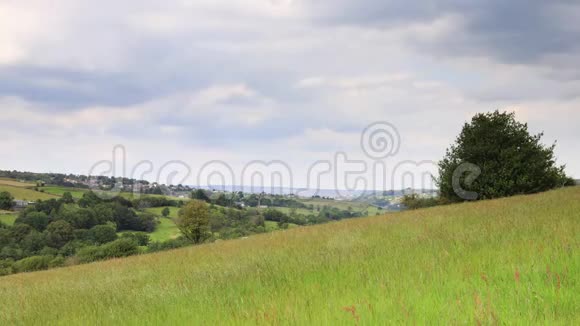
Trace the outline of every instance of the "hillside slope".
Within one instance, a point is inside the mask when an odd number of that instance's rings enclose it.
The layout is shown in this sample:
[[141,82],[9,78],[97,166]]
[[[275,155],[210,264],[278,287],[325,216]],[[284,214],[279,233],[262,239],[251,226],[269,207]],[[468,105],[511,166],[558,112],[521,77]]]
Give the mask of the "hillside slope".
[[71,324],[184,324],[383,324],[387,322],[408,323],[509,323],[532,324],[541,323],[580,324],[580,286],[580,186],[537,195],[427,209],[302,228],[154,254],[28,274],[19,274],[0,278],[0,324]]

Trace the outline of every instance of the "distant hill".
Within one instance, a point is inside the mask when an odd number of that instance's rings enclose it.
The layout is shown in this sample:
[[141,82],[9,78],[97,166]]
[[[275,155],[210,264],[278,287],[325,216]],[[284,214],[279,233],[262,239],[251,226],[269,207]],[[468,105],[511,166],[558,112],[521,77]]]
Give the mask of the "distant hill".
[[34,324],[40,321],[47,324],[289,324],[365,325],[386,324],[578,324],[577,303],[580,281],[579,265],[580,227],[580,187],[571,187],[541,194],[431,208],[293,229],[165,252],[46,271],[0,277],[0,305],[5,313],[0,313],[0,324]]
[[[321,197],[325,197],[350,200],[353,199],[362,199],[368,197],[379,196],[391,196],[398,197],[410,193],[437,193],[437,190],[433,189],[410,189],[412,188],[385,191],[379,190],[367,190],[321,189],[310,189],[297,187],[293,188],[285,187],[265,187],[255,186],[255,187],[236,185],[211,185],[209,186],[202,186],[198,188],[209,190],[216,190],[220,191],[224,190],[229,191],[241,191],[245,193],[260,193],[288,195],[293,194],[302,197],[310,197],[316,195]],[[197,186],[189,185],[189,186],[194,188]]]

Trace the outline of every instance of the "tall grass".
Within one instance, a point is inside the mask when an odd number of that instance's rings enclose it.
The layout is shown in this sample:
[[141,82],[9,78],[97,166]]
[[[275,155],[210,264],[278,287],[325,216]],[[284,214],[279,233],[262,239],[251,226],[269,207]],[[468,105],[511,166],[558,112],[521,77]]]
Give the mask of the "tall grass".
[[300,228],[165,252],[41,272],[0,277],[0,324],[184,324],[278,324],[371,325],[391,323],[450,324],[580,324],[580,285],[580,188],[576,187],[536,195],[476,203],[454,205]]

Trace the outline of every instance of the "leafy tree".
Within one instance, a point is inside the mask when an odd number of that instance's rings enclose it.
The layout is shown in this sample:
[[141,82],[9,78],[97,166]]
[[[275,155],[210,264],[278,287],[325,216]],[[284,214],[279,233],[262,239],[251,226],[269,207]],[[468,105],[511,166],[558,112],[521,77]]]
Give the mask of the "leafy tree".
[[215,203],[217,205],[225,207],[229,206],[229,201],[225,195],[225,194],[222,193],[216,198]]
[[439,162],[439,177],[438,181],[441,196],[450,201],[461,201],[467,199],[488,199],[509,196],[519,194],[526,194],[544,191],[567,184],[570,180],[565,175],[563,166],[557,166],[554,155],[555,145],[547,146],[542,145],[541,140],[543,133],[532,135],[528,132],[528,125],[516,121],[514,113],[502,113],[496,111],[492,113],[478,114],[473,117],[470,123],[466,123],[456,141],[448,150],[443,160]]
[[11,233],[10,236],[16,242],[21,242],[33,229],[32,227],[27,224],[16,224],[10,229]]
[[162,213],[161,211],[163,217],[168,217],[170,213],[170,209],[167,207],[165,207],[162,211]]
[[177,217],[176,223],[179,229],[186,238],[195,243],[201,243],[210,237],[209,226],[209,210],[207,205],[204,201],[198,200],[192,200],[180,209],[178,219]]
[[14,204],[14,198],[9,192],[3,191],[4,192],[0,192],[0,209],[3,210],[10,210],[13,208]]
[[284,223],[284,222],[288,223],[288,216],[282,212],[278,210],[270,208],[269,208],[264,211],[263,215],[265,220],[270,221],[280,222]]
[[192,193],[191,198],[194,199],[206,202],[210,203],[209,202],[211,201],[209,197],[204,190],[200,189],[198,189],[193,192]]
[[139,223],[138,227],[137,227],[132,230],[136,231],[153,232],[157,226],[158,222],[157,216],[151,213],[145,212],[140,214],[139,215]]
[[79,206],[84,207],[92,207],[104,201],[96,194],[92,191],[88,192],[84,193],[82,197],[78,202]]
[[75,205],[63,205],[57,214],[59,219],[63,219],[71,224],[74,228],[79,229],[89,229],[98,224],[99,222],[92,209],[88,208],[80,208]]
[[144,232],[128,232],[122,234],[121,238],[128,238],[133,240],[140,246],[146,246],[149,244],[150,240],[149,234],[148,234]]
[[29,210],[33,210],[41,212],[43,212],[49,216],[60,209],[62,202],[58,200],[54,199],[50,199],[50,200],[43,201],[39,200],[33,207],[26,208]]
[[100,244],[104,244],[116,240],[117,238],[116,227],[109,225],[97,225],[90,229],[90,233],[91,237],[95,243]]
[[21,244],[22,249],[29,255],[32,255],[39,252],[45,247],[46,243],[44,234],[41,233],[33,229],[23,240]]
[[69,192],[64,192],[62,196],[61,201],[66,204],[70,204],[74,203],[74,199],[71,193]]
[[45,230],[49,223],[49,217],[43,212],[31,211],[33,212],[27,212],[18,217],[15,221],[15,224],[26,224],[41,232]]
[[59,220],[49,224],[46,230],[46,237],[47,245],[54,248],[60,248],[68,242],[73,239],[73,228],[70,223],[63,220]]

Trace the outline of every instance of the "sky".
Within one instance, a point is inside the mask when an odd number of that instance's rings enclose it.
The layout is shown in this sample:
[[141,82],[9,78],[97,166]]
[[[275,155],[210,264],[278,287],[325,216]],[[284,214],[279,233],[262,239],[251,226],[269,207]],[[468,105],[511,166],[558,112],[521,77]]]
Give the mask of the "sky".
[[[208,167],[227,170],[225,184],[251,182],[249,170],[261,171],[259,164],[271,162],[290,171],[290,187],[309,186],[313,182],[324,188],[350,188],[349,183],[389,180],[385,189],[424,185],[422,180],[404,178],[425,171],[436,172],[435,164],[474,113],[501,110],[511,111],[535,133],[543,132],[546,145],[557,141],[556,155],[571,176],[580,179],[580,128],[580,5],[577,1],[501,0],[480,1],[432,0],[417,4],[399,0],[172,0],[160,1],[0,0],[0,131],[1,140],[0,169],[87,174],[94,173],[99,164],[113,161],[115,145],[125,153],[124,159],[116,158],[113,166],[125,166],[125,176],[187,184],[217,183]],[[383,174],[374,173],[371,167],[379,161],[384,165]],[[350,171],[354,181],[344,181],[339,170]],[[314,170],[325,170],[325,164],[331,166],[319,181]],[[143,169],[142,161],[151,162],[151,169]],[[382,131],[388,137],[376,140]]]

